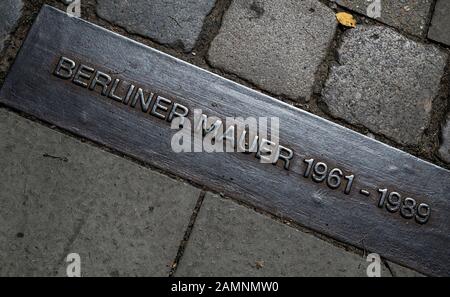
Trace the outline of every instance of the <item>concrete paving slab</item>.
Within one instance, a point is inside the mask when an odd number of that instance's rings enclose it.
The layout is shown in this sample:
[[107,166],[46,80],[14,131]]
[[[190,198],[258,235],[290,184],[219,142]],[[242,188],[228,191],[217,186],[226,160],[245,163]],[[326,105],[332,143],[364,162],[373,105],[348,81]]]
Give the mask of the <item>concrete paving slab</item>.
[[[193,231],[175,275],[180,276],[366,276],[366,270],[369,263],[366,259],[355,253],[336,246],[328,242],[279,222],[246,207],[208,193],[199,212]],[[389,271],[383,264],[381,272],[381,276],[391,276]]]
[[124,159],[67,136],[0,108],[0,190],[0,276],[51,276],[59,272],[63,276],[67,265],[64,260],[68,253],[80,253],[82,276],[97,275],[122,275],[163,276],[169,273],[171,264],[175,257],[199,195],[199,190],[189,185],[162,175]]

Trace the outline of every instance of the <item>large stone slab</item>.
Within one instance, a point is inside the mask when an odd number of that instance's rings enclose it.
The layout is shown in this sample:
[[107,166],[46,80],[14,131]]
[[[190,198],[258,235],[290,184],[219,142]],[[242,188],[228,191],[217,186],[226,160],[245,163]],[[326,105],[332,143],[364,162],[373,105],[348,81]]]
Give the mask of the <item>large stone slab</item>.
[[182,182],[176,181],[126,160],[88,145],[6,111],[0,109],[0,251],[0,276],[52,276],[58,271],[65,276],[66,266],[65,257],[72,252],[81,254],[81,276],[137,275],[144,276],[167,276],[185,231],[200,191]]
[[450,46],[450,1],[446,0],[438,0],[436,4],[435,9],[433,15],[432,22],[428,32],[428,38],[445,44]]
[[[384,23],[397,28],[411,34],[419,36],[425,36],[426,32],[429,15],[434,0],[380,0],[381,6],[381,12],[380,17],[374,17],[378,20]],[[369,16],[374,16],[369,12],[374,10],[368,10],[375,1],[373,0],[335,0],[335,2],[342,6],[346,7],[359,13]]]
[[421,44],[408,39],[391,29],[379,26],[360,26],[355,29],[346,31],[342,38],[342,43],[338,51],[338,64],[332,67],[323,92],[323,99],[332,115],[353,124],[362,125],[377,133],[382,134],[402,144],[411,145],[418,144],[430,121],[433,100],[438,94],[448,55],[433,46]]
[[139,34],[152,39],[160,43],[172,46],[180,46],[186,51],[192,50],[201,32],[204,19],[210,13],[214,6],[216,0],[186,0],[182,1],[174,0],[135,0],[131,1],[113,0],[97,0],[97,12],[99,16],[113,23],[123,27],[129,32]]
[[10,33],[15,29],[19,20],[21,16],[21,12],[23,5],[22,0],[2,0],[0,3],[0,53],[3,49],[6,41],[9,37]]
[[[180,263],[176,272],[176,276],[231,276],[235,277],[251,276],[367,276],[366,269],[369,264],[364,257],[340,247],[276,221],[245,207],[211,194],[207,194],[197,218],[194,228]],[[383,264],[381,276],[392,276]]]
[[336,22],[333,11],[318,1],[311,0],[299,1],[250,0],[234,0],[226,13],[219,33],[213,41],[208,54],[208,60],[213,66],[235,74],[274,94],[287,96],[293,99],[309,99],[312,93],[316,73],[327,52],[329,45],[335,34]]
[[441,141],[441,145],[439,151],[440,157],[445,161],[450,164],[450,112],[447,116],[446,123],[442,124]]

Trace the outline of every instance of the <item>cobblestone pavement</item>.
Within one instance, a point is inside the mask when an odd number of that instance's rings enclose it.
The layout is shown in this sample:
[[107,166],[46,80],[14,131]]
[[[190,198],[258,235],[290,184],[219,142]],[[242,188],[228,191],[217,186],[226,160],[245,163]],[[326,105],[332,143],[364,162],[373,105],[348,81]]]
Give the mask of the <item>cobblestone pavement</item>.
[[[450,90],[449,59],[450,47],[449,0],[375,0],[371,1],[323,0],[286,1],[264,0],[143,1],[81,0],[81,17],[106,28],[313,113],[441,166],[450,169]],[[73,249],[79,250],[86,262],[86,275],[363,275],[367,264],[359,251],[253,210],[230,200],[219,198],[203,188],[142,166],[69,136],[1,107],[0,118],[0,160],[3,170],[0,195],[1,223],[0,231],[1,275],[64,275],[64,255]],[[3,0],[0,4],[0,86],[4,80],[25,36],[42,5],[48,4],[65,10],[69,1],[45,0]],[[384,275],[404,276],[417,273],[387,261],[382,271]],[[337,23],[335,13],[350,12],[358,21],[355,29]],[[301,255],[293,259],[288,256],[293,253]],[[277,242],[267,241],[268,237],[277,238]]]
[[213,66],[235,74],[254,83],[263,89],[277,95],[285,95],[294,100],[301,98],[307,100],[311,97],[315,80],[315,74],[326,55],[329,46],[334,36],[337,24],[333,11],[321,3],[313,0],[301,1],[257,1],[235,0],[231,5],[224,16],[224,20],[219,33],[212,42],[208,54],[208,60]]

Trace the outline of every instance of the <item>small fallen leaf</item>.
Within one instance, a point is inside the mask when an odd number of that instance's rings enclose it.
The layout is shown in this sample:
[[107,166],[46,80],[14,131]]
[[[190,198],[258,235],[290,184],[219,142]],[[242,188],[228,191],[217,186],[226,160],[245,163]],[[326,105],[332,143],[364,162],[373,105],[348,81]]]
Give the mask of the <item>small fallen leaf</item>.
[[340,12],[336,14],[336,17],[339,23],[343,25],[343,26],[355,28],[356,26],[356,22],[355,18],[351,14],[344,12]]

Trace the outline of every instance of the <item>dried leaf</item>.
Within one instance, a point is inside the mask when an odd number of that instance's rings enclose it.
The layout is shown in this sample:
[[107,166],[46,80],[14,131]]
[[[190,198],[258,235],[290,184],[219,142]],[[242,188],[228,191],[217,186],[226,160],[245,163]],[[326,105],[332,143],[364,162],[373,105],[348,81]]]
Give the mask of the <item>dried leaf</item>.
[[355,28],[356,26],[356,22],[355,18],[351,14],[344,12],[340,12],[336,14],[336,17],[339,23],[343,25],[343,26]]

